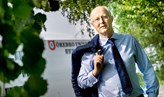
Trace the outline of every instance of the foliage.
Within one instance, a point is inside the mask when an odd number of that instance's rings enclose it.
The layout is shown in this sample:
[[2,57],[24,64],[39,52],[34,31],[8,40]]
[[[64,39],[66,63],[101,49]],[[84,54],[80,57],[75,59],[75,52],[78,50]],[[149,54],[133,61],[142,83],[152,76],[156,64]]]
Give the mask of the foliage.
[[[117,18],[115,23],[119,25],[119,31],[133,34],[140,42],[144,48],[148,47],[152,49],[155,49],[156,52],[153,51],[155,50],[149,52],[150,54],[149,53],[152,62],[156,64],[159,64],[164,63],[164,31],[164,23],[163,25],[164,19],[164,5],[163,1],[157,0],[136,0],[130,1],[126,0],[122,0],[122,2],[118,3],[116,3],[114,2],[108,5],[112,7],[112,9],[114,14]],[[125,10],[122,10],[123,9]]]
[[[45,11],[54,11],[59,9],[59,2],[57,7],[54,7],[51,0],[47,1],[48,0],[0,0],[0,35],[2,38],[0,49],[0,81],[4,83],[8,83],[12,80],[14,80],[23,72],[29,75],[29,77],[27,81],[24,86],[20,87],[15,87],[8,91],[6,96],[9,97],[38,97],[41,95],[45,94],[47,90],[47,81],[41,76],[45,68],[46,61],[42,56],[42,55],[44,48],[43,40],[39,37],[39,35],[43,27],[46,20],[46,15],[41,13],[34,14],[33,8],[39,8],[44,10]],[[9,57],[10,54],[15,54],[18,47],[18,46],[22,44],[23,44],[23,54],[22,61],[23,65],[22,66],[18,63],[11,59]]]
[[[83,22],[82,24],[89,21],[88,17],[91,10],[94,7],[98,5],[103,5],[108,6],[111,11],[115,17],[115,23],[114,27],[118,32],[125,33],[129,33],[135,36],[146,50],[152,63],[158,66],[160,66],[164,65],[164,23],[163,25],[164,19],[164,1],[162,0],[112,0],[88,0],[68,0],[61,2],[61,7],[63,11],[62,14],[68,18],[72,23],[76,24],[77,21]],[[163,69],[162,67],[160,70],[160,74],[164,74]],[[88,23],[87,28],[90,28],[90,25]],[[93,35],[93,32],[89,32],[92,34],[89,35]],[[87,30],[88,33],[88,31],[93,31],[91,30]]]
[[[76,25],[77,21],[78,22],[82,23],[80,24],[83,25],[87,24],[89,26],[86,26],[87,31],[90,32],[89,35],[91,38],[94,34],[94,33],[92,29],[89,27],[91,26],[89,22],[89,17],[88,19],[91,10],[96,6],[98,5],[107,4],[105,5],[109,4],[107,2],[109,1],[105,0],[66,0],[62,2],[59,3],[61,3],[62,15],[67,17],[68,18],[70,23],[72,23]],[[83,32],[81,33],[84,33],[84,29],[80,30]]]
[[[164,85],[164,78],[163,74],[164,70],[164,65],[163,65],[159,68],[157,68],[156,73],[158,76],[160,80],[160,83]],[[161,72],[162,72],[162,73],[161,74]]]

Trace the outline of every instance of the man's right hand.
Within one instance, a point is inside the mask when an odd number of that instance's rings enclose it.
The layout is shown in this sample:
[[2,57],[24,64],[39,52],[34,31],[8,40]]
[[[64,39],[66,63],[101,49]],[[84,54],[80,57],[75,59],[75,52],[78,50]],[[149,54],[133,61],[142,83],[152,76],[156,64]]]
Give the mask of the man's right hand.
[[98,75],[101,71],[103,67],[104,61],[104,56],[103,55],[99,55],[100,50],[99,49],[96,53],[94,60],[94,68],[93,72],[92,72],[95,77],[99,76]]

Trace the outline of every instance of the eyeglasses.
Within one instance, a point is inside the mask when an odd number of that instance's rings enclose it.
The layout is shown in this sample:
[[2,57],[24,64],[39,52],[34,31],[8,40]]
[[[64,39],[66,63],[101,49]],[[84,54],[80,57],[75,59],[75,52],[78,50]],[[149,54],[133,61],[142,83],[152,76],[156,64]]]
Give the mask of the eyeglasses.
[[91,21],[91,22],[96,23],[100,23],[100,21],[103,21],[108,19],[109,17],[106,15],[102,16],[96,18]]

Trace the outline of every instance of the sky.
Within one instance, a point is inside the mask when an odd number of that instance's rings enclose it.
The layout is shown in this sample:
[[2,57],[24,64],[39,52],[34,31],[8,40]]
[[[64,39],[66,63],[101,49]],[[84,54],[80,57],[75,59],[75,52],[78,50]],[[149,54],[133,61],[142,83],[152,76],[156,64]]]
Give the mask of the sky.
[[79,24],[75,25],[74,25],[70,23],[69,23],[68,19],[61,14],[61,10],[53,12],[44,12],[40,10],[37,9],[36,12],[41,12],[46,14],[47,18],[46,23],[45,21],[45,25],[47,29],[46,31],[43,30],[40,35],[43,39],[47,40],[58,39],[89,39],[89,37],[88,33],[85,33],[83,36],[80,31],[80,30],[83,26]]

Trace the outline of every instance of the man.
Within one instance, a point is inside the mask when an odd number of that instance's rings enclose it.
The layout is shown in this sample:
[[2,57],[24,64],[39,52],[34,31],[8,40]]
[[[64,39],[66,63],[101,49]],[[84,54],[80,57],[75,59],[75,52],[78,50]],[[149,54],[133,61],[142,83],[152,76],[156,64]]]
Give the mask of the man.
[[[128,34],[119,34],[114,32],[112,26],[113,17],[112,17],[110,12],[107,7],[101,6],[97,6],[99,7],[94,8],[91,13],[90,15],[91,23],[95,29],[98,33],[88,44],[81,46],[76,48],[72,55],[72,82],[76,97],[144,97],[143,95],[143,91],[139,84],[138,78],[137,77],[135,64],[137,63],[137,65],[143,74],[144,82],[145,80],[147,90],[146,91],[148,97],[157,97],[159,88],[159,84],[157,79],[152,65],[148,59],[144,51],[136,39],[132,36]],[[121,66],[123,67],[118,67]],[[124,78],[123,80],[121,79]]]

